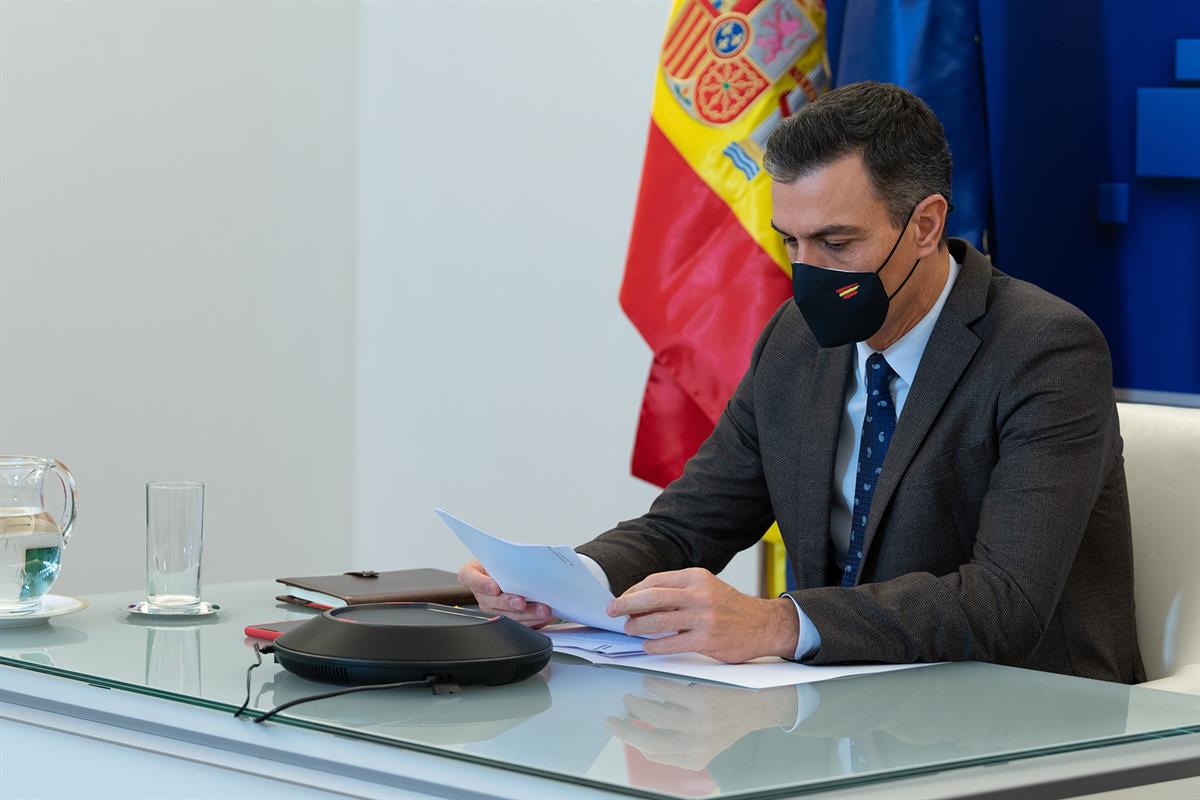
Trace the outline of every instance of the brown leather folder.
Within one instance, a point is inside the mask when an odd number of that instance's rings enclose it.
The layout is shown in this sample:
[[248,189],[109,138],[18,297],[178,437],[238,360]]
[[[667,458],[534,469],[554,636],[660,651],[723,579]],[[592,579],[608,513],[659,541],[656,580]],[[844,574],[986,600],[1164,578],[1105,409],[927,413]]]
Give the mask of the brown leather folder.
[[[279,583],[340,598],[350,605],[379,602],[432,602],[449,605],[468,605],[476,603],[473,594],[458,583],[455,573],[437,569],[422,568],[416,569],[376,572],[368,570],[334,575],[278,578]],[[315,607],[314,603],[291,595],[283,595],[276,598],[284,602]]]

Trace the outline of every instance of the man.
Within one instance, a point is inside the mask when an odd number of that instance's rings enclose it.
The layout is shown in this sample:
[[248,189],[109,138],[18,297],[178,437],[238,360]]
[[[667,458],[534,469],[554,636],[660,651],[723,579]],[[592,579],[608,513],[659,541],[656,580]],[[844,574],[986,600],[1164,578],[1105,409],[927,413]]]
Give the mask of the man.
[[[900,87],[866,82],[832,91],[779,125],[768,141],[764,165],[772,180],[773,220],[793,263],[794,298],[777,310],[754,348],[749,369],[708,440],[648,511],[578,548],[619,596],[608,609],[613,616],[630,614],[629,633],[668,635],[646,641],[647,653],[700,652],[731,663],[769,654],[809,663],[980,660],[1123,682],[1144,680],[1134,629],[1130,525],[1110,360],[1103,335],[1079,309],[998,271],[967,242],[944,237],[951,187],[950,154],[940,122],[923,102]],[[743,595],[714,576],[739,551],[753,545],[776,519],[800,588],[774,600]],[[549,621],[550,609],[507,594],[473,561],[459,575],[482,605],[534,625]]]

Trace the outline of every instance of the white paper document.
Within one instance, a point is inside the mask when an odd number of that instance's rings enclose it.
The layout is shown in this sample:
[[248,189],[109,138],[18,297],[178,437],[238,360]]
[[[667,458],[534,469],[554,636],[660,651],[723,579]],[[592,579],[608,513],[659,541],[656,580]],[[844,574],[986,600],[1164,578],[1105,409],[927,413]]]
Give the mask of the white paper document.
[[437,513],[496,581],[504,592],[523,596],[530,600],[547,604],[558,616],[596,628],[622,633],[628,617],[608,617],[606,610],[607,604],[614,599],[610,590],[600,584],[571,547],[511,543],[490,535],[440,509],[435,509]]
[[598,654],[612,657],[635,656],[646,656],[643,646],[643,638],[595,628],[573,625],[544,628],[542,632],[550,638],[555,650],[572,653],[586,658],[583,653]]
[[[584,659],[594,664],[626,667],[755,689],[764,689],[923,666],[928,664],[884,664],[829,666],[809,666],[772,657],[766,657],[739,664],[727,664],[700,654],[650,655],[641,650],[641,640],[634,637],[575,626],[553,626],[542,631],[551,638],[555,650]],[[632,652],[636,644],[639,652]]]

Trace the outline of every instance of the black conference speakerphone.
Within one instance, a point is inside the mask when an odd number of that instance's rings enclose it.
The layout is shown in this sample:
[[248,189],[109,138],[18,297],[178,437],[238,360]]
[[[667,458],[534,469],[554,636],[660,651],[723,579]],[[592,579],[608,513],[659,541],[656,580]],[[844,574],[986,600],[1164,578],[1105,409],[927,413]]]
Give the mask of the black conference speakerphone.
[[276,662],[297,676],[318,681],[348,685],[380,684],[431,679],[437,683],[498,685],[520,681],[540,671],[549,661],[553,650],[549,638],[508,618],[476,610],[421,602],[393,602],[352,605],[329,610],[280,636],[272,643]]

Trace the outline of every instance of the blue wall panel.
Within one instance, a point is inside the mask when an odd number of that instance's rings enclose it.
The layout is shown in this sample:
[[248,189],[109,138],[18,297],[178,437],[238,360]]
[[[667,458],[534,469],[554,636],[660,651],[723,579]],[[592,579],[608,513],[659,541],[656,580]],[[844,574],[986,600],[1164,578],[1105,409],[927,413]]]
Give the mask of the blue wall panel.
[[[1008,273],[1025,278],[1078,305],[1101,326],[1113,351],[1115,384],[1132,388],[1200,393],[1200,180],[1137,175],[1138,89],[1170,89],[1175,99],[1199,90],[1176,84],[1177,40],[1200,38],[1200,1],[1162,0],[1151,15],[1135,0],[1047,3],[1028,0],[979,0],[993,196],[992,252],[997,265]],[[1200,139],[1183,126],[1161,127],[1162,147],[1171,152],[1180,171],[1197,156]],[[1107,224],[1106,191],[1101,184],[1128,184],[1124,224]],[[1170,113],[1190,113],[1178,104],[1165,109]]]
[[1200,178],[1200,108],[1200,89],[1184,88],[1139,88],[1137,92],[1137,106],[1136,173],[1142,177]]
[[1178,39],[1176,45],[1176,81],[1200,81],[1200,39]]

